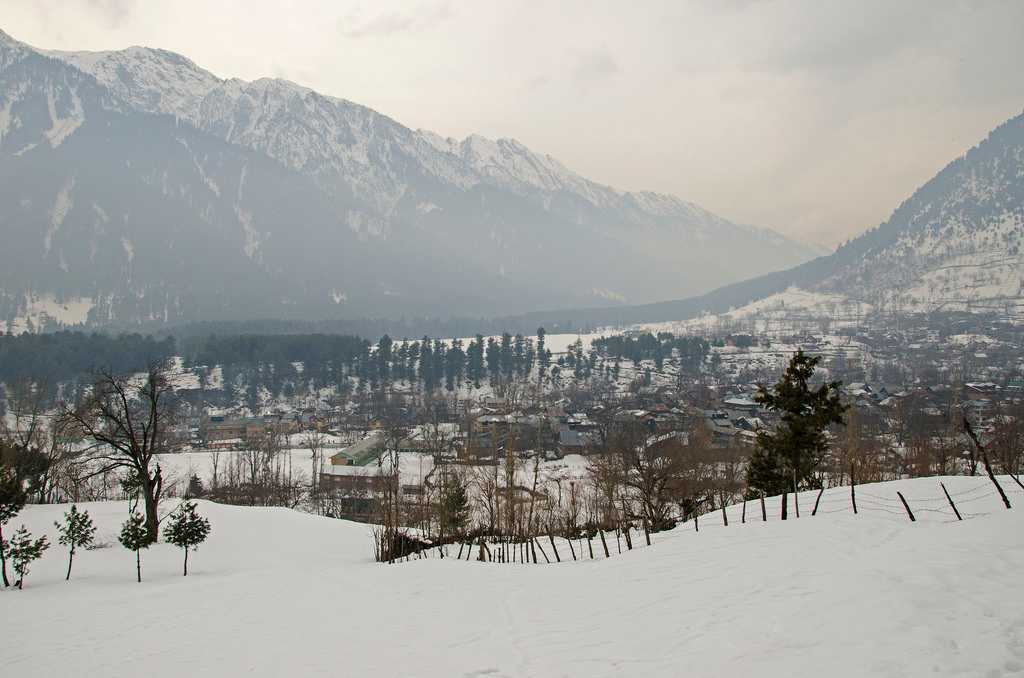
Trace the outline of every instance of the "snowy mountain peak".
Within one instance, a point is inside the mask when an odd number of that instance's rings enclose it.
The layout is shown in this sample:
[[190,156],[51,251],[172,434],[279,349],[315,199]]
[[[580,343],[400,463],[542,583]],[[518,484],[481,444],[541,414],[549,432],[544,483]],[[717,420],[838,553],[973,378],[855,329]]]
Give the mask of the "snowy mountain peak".
[[134,107],[147,112],[167,114],[191,120],[197,119],[201,101],[223,81],[182,55],[165,50],[134,46],[122,50],[89,52],[48,51],[43,53],[64,61],[91,75]]

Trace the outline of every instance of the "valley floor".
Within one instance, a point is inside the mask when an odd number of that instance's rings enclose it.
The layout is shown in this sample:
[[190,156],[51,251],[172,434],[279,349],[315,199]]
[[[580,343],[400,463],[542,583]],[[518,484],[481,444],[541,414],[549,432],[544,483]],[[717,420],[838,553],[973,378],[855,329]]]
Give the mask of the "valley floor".
[[[966,519],[956,522],[935,477],[858,487],[859,515],[851,514],[848,487],[825,492],[817,517],[809,516],[815,493],[800,495],[802,518],[780,522],[777,498],[768,501],[769,522],[761,522],[760,507],[750,501],[743,525],[740,506],[730,507],[728,528],[718,515],[703,516],[697,533],[690,522],[654,538],[654,546],[604,560],[544,565],[509,565],[433,559],[390,565],[373,564],[368,526],[278,509],[239,508],[199,502],[214,527],[208,543],[190,558],[190,575],[181,577],[181,551],[162,542],[143,553],[143,583],[135,584],[134,557],[117,543],[116,532],[127,511],[125,503],[86,504],[107,547],[77,555],[72,582],[63,582],[67,556],[55,542],[27,578],[25,591],[0,591],[0,628],[7,676],[71,676],[587,676],[995,676],[1024,674],[1024,492],[1008,478],[1001,479],[1015,508],[1005,510],[985,477],[943,479]],[[7,528],[7,534],[22,523],[56,542],[54,523],[67,506],[29,506]],[[895,494],[901,489],[919,519],[911,524]]]

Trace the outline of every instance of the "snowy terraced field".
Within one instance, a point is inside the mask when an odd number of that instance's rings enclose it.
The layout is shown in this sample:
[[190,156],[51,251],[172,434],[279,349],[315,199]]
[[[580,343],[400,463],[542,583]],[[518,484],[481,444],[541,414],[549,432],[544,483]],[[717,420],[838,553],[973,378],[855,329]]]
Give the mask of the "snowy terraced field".
[[[778,521],[779,498],[768,500],[769,521],[761,522],[759,505],[749,502],[744,525],[741,506],[730,507],[728,528],[718,514],[701,517],[699,533],[689,523],[655,537],[654,546],[604,560],[546,565],[511,565],[431,559],[386,566],[372,563],[368,526],[278,509],[254,509],[199,503],[214,527],[209,542],[190,559],[190,576],[180,577],[181,551],[162,543],[143,554],[143,583],[134,583],[134,557],[117,544],[115,533],[127,510],[124,503],[88,504],[108,547],[79,554],[71,583],[64,583],[65,554],[55,544],[27,578],[25,590],[0,592],[0,635],[4,640],[4,675],[24,677],[65,675],[98,676],[587,676],[1003,676],[1024,674],[1024,491],[1003,477],[1014,510],[1005,511],[987,478],[944,478],[966,519],[958,523],[934,478],[858,487],[859,515],[851,514],[848,487],[825,492],[817,517],[809,516],[815,493],[802,494],[800,520]],[[12,522],[55,537],[53,525],[67,506],[29,506]],[[895,494],[901,489],[919,519],[911,524]]]

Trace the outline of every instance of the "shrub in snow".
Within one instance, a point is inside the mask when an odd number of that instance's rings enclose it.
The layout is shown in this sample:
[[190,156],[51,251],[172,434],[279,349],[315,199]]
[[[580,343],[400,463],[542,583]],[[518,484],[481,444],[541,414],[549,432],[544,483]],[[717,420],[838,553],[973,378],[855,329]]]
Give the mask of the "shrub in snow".
[[146,518],[138,512],[133,512],[123,525],[119,537],[120,542],[125,548],[135,552],[137,565],[137,581],[141,583],[141,550],[148,547],[152,542],[146,526]]
[[211,528],[209,521],[196,513],[196,504],[192,502],[183,502],[169,518],[169,522],[165,525],[164,534],[166,541],[184,549],[184,561],[183,576],[187,576],[188,553],[190,548],[194,550],[207,538]]
[[6,568],[7,564],[5,542],[2,535],[2,527],[19,513],[26,501],[26,497],[20,482],[12,471],[0,471],[0,572],[2,572],[2,580],[5,587],[10,586]]
[[96,529],[87,511],[78,512],[77,506],[73,504],[69,512],[64,514],[65,519],[63,524],[55,522],[60,534],[59,540],[61,544],[69,547],[69,558],[66,581],[70,579],[73,559],[77,548],[87,548],[92,545]]
[[14,570],[18,577],[16,584],[18,589],[23,589],[24,577],[28,574],[31,563],[40,558],[42,554],[49,546],[46,536],[33,540],[31,534],[23,525],[17,530],[7,546],[8,553]]

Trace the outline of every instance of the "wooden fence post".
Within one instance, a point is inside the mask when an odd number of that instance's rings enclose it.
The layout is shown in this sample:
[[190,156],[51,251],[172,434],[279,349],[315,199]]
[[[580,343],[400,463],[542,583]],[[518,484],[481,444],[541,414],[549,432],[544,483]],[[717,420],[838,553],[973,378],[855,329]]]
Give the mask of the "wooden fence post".
[[765,503],[765,498],[763,490],[760,497],[760,501],[762,516],[762,521],[766,523],[767,517]]
[[794,502],[795,514],[796,518],[800,518],[799,506],[798,491],[798,487],[796,473],[794,468],[793,477],[793,488]]
[[958,520],[961,521],[963,520],[961,515],[958,510],[944,485],[944,483],[940,482],[940,486],[941,486],[948,501]]
[[573,561],[577,560],[574,547],[573,546],[571,537],[570,536],[567,540],[570,550]]
[[907,502],[901,492],[897,491],[899,497],[904,506],[909,517],[912,522],[917,521],[909,506]]
[[610,558],[610,554],[603,529],[599,528],[599,533],[604,552],[606,559]]
[[559,554],[552,534],[549,533],[549,539],[557,562],[561,562]]
[[1006,508],[1011,510],[1011,505],[1003,489],[995,477],[990,464],[987,454],[983,452],[983,461],[988,477],[995,486]]
[[858,512],[856,501],[855,490],[855,485],[851,479],[851,499],[853,511],[856,516]]
[[745,517],[747,501],[744,497],[741,516],[741,524],[745,524]]
[[812,517],[816,516],[819,505],[820,500],[824,490],[824,484],[820,489],[816,499],[814,507],[812,511]]
[[728,521],[725,503],[723,502],[721,509],[723,520],[723,522],[724,526],[728,526]]
[[963,422],[965,430],[982,456],[984,467],[989,478],[996,488],[1006,508],[1011,510],[1011,505],[1007,496],[998,482],[994,475],[986,452],[984,448],[981,444],[970,423],[965,416]]
[[699,532],[699,525],[698,520],[699,516],[698,514],[694,514],[694,522],[695,532]]
[[642,525],[645,537],[645,541],[647,546],[651,546],[651,542],[650,533],[646,519],[642,523]]
[[590,558],[592,561],[594,558],[592,543],[592,537],[593,536],[588,533],[587,539]]
[[627,523],[625,527],[624,533],[628,550],[632,550],[632,543],[630,531],[630,525]]
[[781,497],[781,520],[787,520],[788,506],[788,493],[784,492]]
[[550,560],[547,555],[543,548],[542,544],[536,539],[532,539],[536,545],[541,551],[541,552],[547,563],[550,563]]

